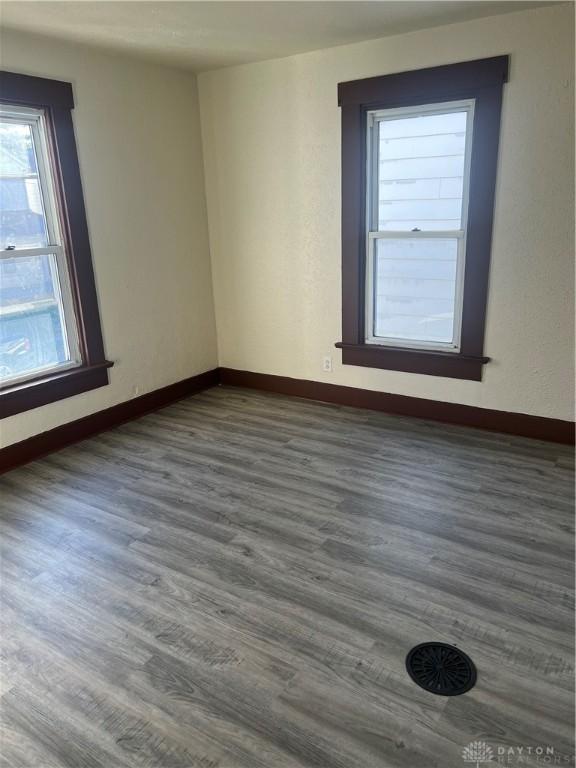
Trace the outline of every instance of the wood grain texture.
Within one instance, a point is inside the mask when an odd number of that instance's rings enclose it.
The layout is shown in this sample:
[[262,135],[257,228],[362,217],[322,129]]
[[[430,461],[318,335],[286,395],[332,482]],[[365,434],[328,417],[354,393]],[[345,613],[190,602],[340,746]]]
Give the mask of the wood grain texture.
[[[560,756],[573,756],[573,642],[572,455],[568,447],[228,387],[211,389],[8,473],[1,478],[2,642],[0,765],[15,768],[95,768],[101,766],[188,768],[463,768],[462,747],[479,738],[497,747],[549,745]],[[416,687],[404,671],[404,658],[411,646],[429,639],[456,644],[473,657],[479,681],[471,692],[455,699],[433,696]],[[529,755],[521,765],[542,765]]]
[[573,421],[569,421],[520,413],[502,411],[461,404],[395,394],[322,382],[226,368],[219,368],[220,382],[224,385],[251,388],[342,405],[372,409],[386,413],[432,420],[520,436],[561,443],[573,446],[575,442],[575,425]]
[[[0,474],[76,442],[80,441],[125,422],[138,417],[207,388],[215,386],[219,383],[219,369],[213,369],[200,374],[177,382],[70,422],[65,423],[48,431],[37,434],[27,439],[0,449]],[[0,419],[3,410],[0,402]]]

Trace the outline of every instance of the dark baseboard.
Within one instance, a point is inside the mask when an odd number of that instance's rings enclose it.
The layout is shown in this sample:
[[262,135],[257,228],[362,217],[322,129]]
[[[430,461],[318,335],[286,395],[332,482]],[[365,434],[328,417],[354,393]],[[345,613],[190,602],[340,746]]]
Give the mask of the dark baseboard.
[[293,378],[222,368],[218,368],[181,381],[31,437],[0,450],[0,474],[77,442],[219,384],[255,389],[342,405],[370,409],[399,415],[438,421],[564,444],[574,444],[575,426],[573,422],[411,397]]
[[4,448],[0,450],[0,473],[4,472],[77,442],[158,409],[201,391],[219,384],[219,369],[215,369],[175,383],[55,428]]
[[524,414],[486,409],[477,407],[373,391],[312,381],[224,368],[220,368],[221,384],[256,389],[343,405],[371,409],[399,415],[438,421],[564,444],[574,444],[576,425],[572,422]]

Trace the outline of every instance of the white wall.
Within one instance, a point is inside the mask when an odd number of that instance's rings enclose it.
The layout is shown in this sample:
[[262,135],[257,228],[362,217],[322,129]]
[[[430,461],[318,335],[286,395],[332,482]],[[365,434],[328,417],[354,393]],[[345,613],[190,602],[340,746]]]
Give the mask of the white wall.
[[[199,83],[220,362],[222,366],[571,420],[573,396],[573,180],[573,11],[568,6],[556,6],[422,31],[260,63],[235,67],[200,75]],[[484,382],[478,383],[341,365],[334,343],[340,339],[340,117],[337,101],[337,82],[507,53],[511,54],[510,81],[505,88],[485,352],[494,359],[485,367]],[[333,374],[321,372],[322,356],[331,354],[336,364]]]
[[131,398],[137,385],[140,395],[216,367],[217,353],[205,205],[203,170],[196,81],[193,75],[52,40],[5,31],[2,36],[1,64],[4,69],[73,82],[76,106],[73,112],[107,358],[114,361],[109,386],[3,420],[0,426],[0,436],[3,446]]

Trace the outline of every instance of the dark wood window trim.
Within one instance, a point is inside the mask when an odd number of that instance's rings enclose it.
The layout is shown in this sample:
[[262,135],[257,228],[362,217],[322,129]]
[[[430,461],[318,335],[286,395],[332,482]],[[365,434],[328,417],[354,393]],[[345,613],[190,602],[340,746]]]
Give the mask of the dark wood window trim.
[[0,418],[9,416],[109,384],[108,370],[113,364],[105,358],[84,201],[71,111],[74,106],[72,87],[70,83],[4,71],[0,71],[0,102],[44,109],[48,130],[49,152],[58,200],[61,227],[67,257],[80,343],[81,365],[61,372],[52,372],[48,375],[0,389]]
[[[480,381],[484,364],[490,360],[484,353],[484,338],[502,96],[503,85],[508,79],[508,55],[342,83],[337,87],[342,126],[342,341],[335,345],[342,349],[342,360],[345,364]],[[463,303],[460,352],[427,351],[365,343],[366,162],[366,123],[368,110],[404,107],[465,99],[475,99]]]

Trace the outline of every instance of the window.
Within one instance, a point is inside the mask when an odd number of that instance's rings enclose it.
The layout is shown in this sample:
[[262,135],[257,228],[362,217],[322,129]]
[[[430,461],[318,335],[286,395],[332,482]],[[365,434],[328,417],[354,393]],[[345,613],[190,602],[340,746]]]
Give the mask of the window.
[[343,363],[445,376],[480,380],[485,358],[483,344],[502,86],[507,76],[508,57],[497,58],[340,84],[339,93],[342,115],[343,340],[336,345],[342,348]]
[[433,349],[459,351],[470,152],[474,101],[420,107],[373,111],[368,112],[368,151],[370,174],[367,205],[368,215],[367,296],[366,343],[388,344]]
[[65,254],[55,208],[56,194],[48,160],[46,127],[43,111],[0,105],[0,300],[0,379],[3,384],[26,380],[37,375],[80,365],[77,327]]
[[71,116],[72,90],[68,83],[2,72],[0,79],[0,407],[3,417],[107,384],[109,364],[104,356],[89,244]]

